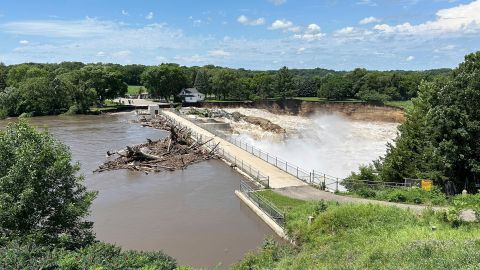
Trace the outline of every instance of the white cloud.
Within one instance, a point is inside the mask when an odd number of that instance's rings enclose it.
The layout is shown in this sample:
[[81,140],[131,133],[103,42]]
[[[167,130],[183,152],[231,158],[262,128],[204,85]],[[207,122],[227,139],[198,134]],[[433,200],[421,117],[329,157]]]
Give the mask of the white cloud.
[[87,17],[86,19],[78,21],[49,20],[39,21],[29,21],[9,22],[4,24],[0,24],[0,29],[7,33],[22,35],[56,37],[63,37],[78,38],[88,36],[97,36],[105,34],[112,31],[117,27],[114,23],[106,21],[100,21]]
[[372,6],[377,6],[377,3],[375,1],[371,0],[360,0],[356,3],[359,5],[365,5],[370,6],[374,7]]
[[282,30],[286,32],[300,32],[301,30],[301,28],[299,26],[295,26],[292,22],[284,19],[278,20],[278,19],[274,21],[269,28],[271,30]]
[[154,13],[153,12],[149,12],[145,18],[145,19],[150,20],[152,20],[154,17]]
[[440,10],[436,13],[437,17],[435,20],[416,25],[413,25],[408,22],[401,24],[392,26],[387,24],[374,25],[374,29],[384,33],[412,34],[425,35],[435,35],[453,33],[477,33],[480,29],[480,0],[476,0],[469,4],[456,6],[456,7]]
[[254,19],[249,19],[247,16],[243,15],[242,15],[237,18],[237,20],[238,22],[244,25],[255,26],[261,25],[265,24],[265,20],[262,16],[262,18]]
[[354,33],[355,29],[352,27],[346,27],[336,31],[337,34],[344,35],[348,35]]
[[360,26],[361,25],[364,25],[372,23],[380,23],[381,21],[381,20],[375,17],[371,16],[369,17],[367,17],[359,21]]
[[306,32],[310,34],[315,34],[320,33],[321,29],[321,27],[316,24],[310,24],[309,26],[308,24],[307,30]]
[[414,60],[416,58],[413,56],[409,56],[406,58],[406,62],[407,60],[409,62]]
[[18,42],[22,45],[28,45],[29,43],[29,41],[27,40],[22,40]]
[[306,48],[302,47],[297,50],[297,54],[303,54],[301,53],[305,52]]
[[219,50],[215,50],[209,51],[209,56],[216,57],[227,57],[231,55],[231,53],[227,52],[222,49],[217,49]]
[[277,6],[284,4],[288,1],[286,0],[267,0]]
[[272,24],[270,28],[270,29],[275,30],[282,30],[287,29],[293,26],[293,23],[284,19],[280,20],[275,20]]
[[102,57],[106,56],[106,53],[102,51],[100,51],[95,55],[98,57]]
[[122,15],[128,16],[130,14],[125,10],[123,10],[121,11]]
[[296,34],[292,37],[294,37],[294,39],[298,39],[310,42],[312,41],[319,40],[325,36],[325,34],[323,33],[321,33],[321,27],[316,24],[311,23],[313,24],[308,25],[304,32],[300,34]]
[[120,51],[113,53],[113,56],[116,57],[121,58],[125,58],[129,57],[132,53],[130,50],[124,50]]

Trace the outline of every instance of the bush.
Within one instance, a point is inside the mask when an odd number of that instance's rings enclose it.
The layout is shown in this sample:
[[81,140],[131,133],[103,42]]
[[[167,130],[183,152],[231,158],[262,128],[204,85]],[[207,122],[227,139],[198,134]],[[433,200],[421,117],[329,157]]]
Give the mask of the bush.
[[34,243],[29,243],[22,240],[14,240],[0,245],[0,269],[10,270],[19,269],[65,269],[70,270],[93,269],[148,269],[171,270],[176,269],[176,263],[174,259],[160,252],[122,251],[120,248],[110,244],[100,243],[93,244],[87,247],[75,251],[71,251],[60,248],[52,248],[45,246],[39,246]]

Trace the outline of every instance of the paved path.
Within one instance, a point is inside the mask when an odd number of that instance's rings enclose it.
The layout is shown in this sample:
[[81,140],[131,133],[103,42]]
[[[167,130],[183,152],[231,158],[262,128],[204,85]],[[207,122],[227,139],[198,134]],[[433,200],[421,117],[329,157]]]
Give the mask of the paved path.
[[269,184],[272,189],[296,186],[306,186],[307,184],[295,177],[283,171],[261,159],[253,155],[220,137],[216,136],[202,128],[168,110],[162,110],[165,114],[179,122],[183,125],[188,127],[194,131],[207,137],[213,137],[214,143],[220,143],[219,146],[232,155],[237,157],[237,159],[241,160],[245,163],[258,170],[263,174],[269,177]]
[[[389,206],[395,206],[400,208],[409,209],[414,211],[419,212],[431,207],[423,205],[413,205],[397,203],[376,200],[372,200],[361,198],[337,195],[333,193],[320,190],[310,186],[302,186],[300,187],[288,187],[276,189],[274,190],[275,192],[288,197],[293,198],[304,200],[312,200],[316,201],[320,200],[331,201],[335,201],[341,203],[348,203],[379,204]],[[432,207],[432,209],[436,210],[447,209],[442,207]]]
[[[323,191],[310,186],[304,182],[297,178],[255,156],[235,145],[209,132],[184,118],[179,116],[172,112],[167,110],[162,110],[165,114],[196,132],[205,136],[214,138],[215,143],[219,143],[224,150],[235,156],[247,164],[258,170],[270,178],[270,186],[275,192],[288,197],[304,200],[318,200],[335,201],[341,203],[368,203],[395,206],[416,211],[421,211],[430,207],[421,205],[411,205],[381,201],[337,195],[330,192]],[[444,208],[438,207],[432,208],[438,210]]]

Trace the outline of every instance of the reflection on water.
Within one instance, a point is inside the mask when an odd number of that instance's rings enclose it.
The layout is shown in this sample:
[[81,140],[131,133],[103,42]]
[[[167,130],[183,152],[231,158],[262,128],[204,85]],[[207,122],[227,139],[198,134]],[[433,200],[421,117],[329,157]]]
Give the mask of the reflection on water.
[[179,263],[202,267],[211,267],[223,261],[222,269],[229,264],[242,258],[244,253],[259,246],[265,237],[273,234],[268,227],[236,198],[233,191],[238,188],[241,176],[219,161],[210,161],[196,164],[183,171],[169,172],[148,175],[140,172],[114,171],[97,174],[91,172],[105,160],[106,150],[118,150],[127,145],[142,143],[148,138],[157,139],[167,136],[166,132],[142,127],[128,122],[136,117],[130,113],[104,116],[46,117],[31,119],[32,124],[40,127],[47,126],[54,136],[71,147],[74,159],[80,161],[88,189],[100,191],[92,207],[91,220],[95,222],[95,232],[100,240],[117,244],[128,249],[151,250],[163,250],[168,254],[178,259]]

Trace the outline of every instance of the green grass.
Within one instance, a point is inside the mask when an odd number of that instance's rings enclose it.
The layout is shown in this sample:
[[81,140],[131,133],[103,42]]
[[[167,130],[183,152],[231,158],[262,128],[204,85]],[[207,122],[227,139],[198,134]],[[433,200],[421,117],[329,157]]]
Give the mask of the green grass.
[[[287,234],[295,240],[298,247],[294,249],[275,245],[265,245],[255,253],[248,254],[243,260],[232,267],[234,269],[393,269],[480,269],[480,227],[478,223],[467,224],[461,223],[456,226],[447,221],[445,213],[438,213],[428,210],[420,214],[393,207],[363,204],[359,205],[313,202],[304,201],[287,198],[266,190],[262,195],[280,208],[287,209]],[[313,222],[308,225],[308,216],[314,216]]]
[[346,193],[341,193],[340,195],[359,197],[376,200],[410,204],[419,204],[435,206],[442,206],[447,205],[448,201],[444,193],[437,188],[435,188],[430,191],[426,191],[417,187],[407,188],[390,188],[374,189],[367,187],[362,187],[358,188],[349,188],[350,192]]
[[356,99],[335,100],[329,100],[324,98],[316,97],[295,97],[291,99],[305,101],[319,102],[334,103],[365,103],[364,101]]
[[127,94],[134,95],[139,94],[140,89],[146,90],[145,89],[145,87],[141,86],[137,86],[129,85],[128,88]]
[[412,108],[413,106],[413,102],[410,100],[406,101],[389,101],[385,102],[385,105],[387,105],[400,108],[406,110],[408,110]]

